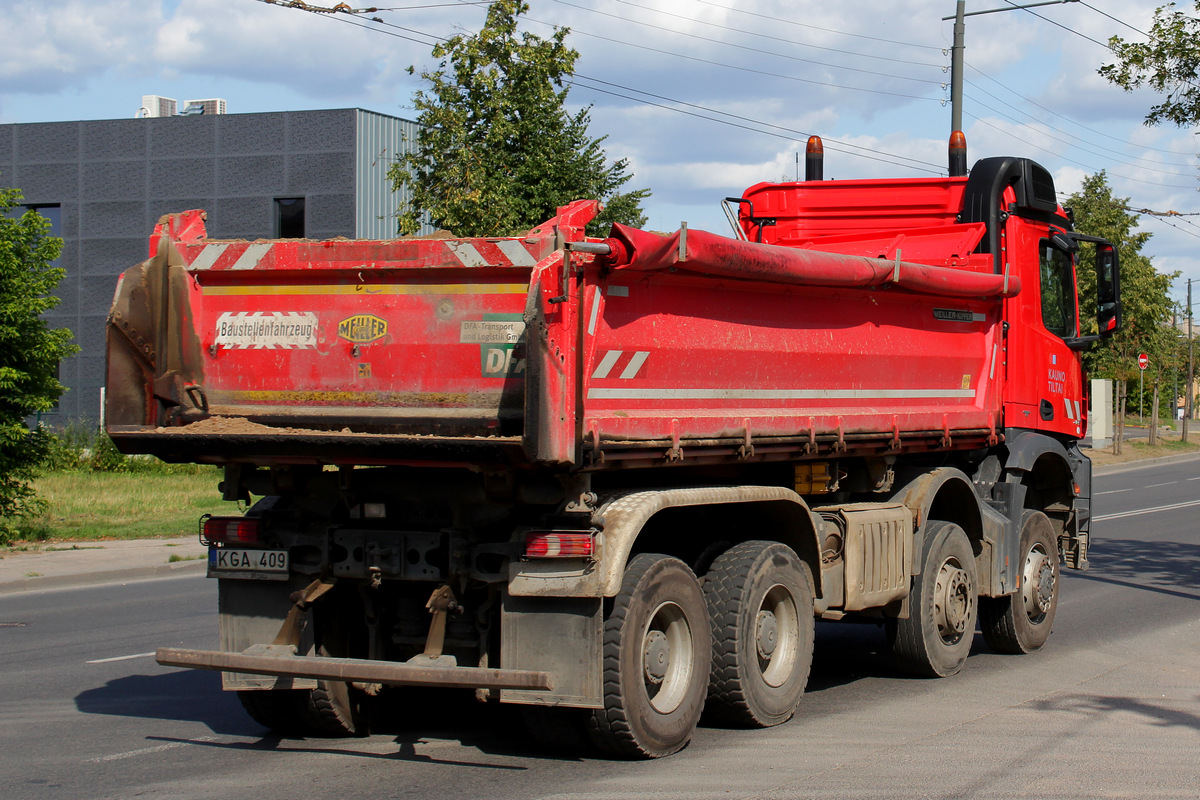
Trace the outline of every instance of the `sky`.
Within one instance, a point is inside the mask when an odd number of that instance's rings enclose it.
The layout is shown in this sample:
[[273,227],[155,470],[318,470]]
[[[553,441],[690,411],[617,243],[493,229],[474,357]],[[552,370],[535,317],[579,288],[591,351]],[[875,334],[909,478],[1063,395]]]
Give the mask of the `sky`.
[[[794,177],[809,134],[824,137],[826,178],[913,177],[944,174],[951,117],[949,95],[954,0],[531,0],[521,28],[545,38],[557,27],[569,27],[568,44],[580,52],[568,101],[572,109],[591,104],[591,133],[603,137],[608,157],[628,159],[633,188],[651,189],[644,207],[652,230],[676,230],[680,224],[729,234],[719,201],[755,183]],[[413,120],[412,94],[424,86],[419,73],[437,66],[430,47],[441,38],[479,30],[487,3],[464,0],[380,0],[377,12],[321,14],[266,0],[0,0],[0,123],[134,117],[146,93],[179,99],[225,98],[230,113],[357,107]],[[1077,189],[1085,176],[1104,170],[1115,193],[1136,209],[1200,213],[1197,131],[1168,126],[1148,128],[1142,120],[1157,96],[1148,91],[1124,92],[1096,74],[1111,58],[1105,44],[1113,34],[1141,42],[1160,0],[1085,0],[1021,10],[1010,0],[966,0],[965,11],[1007,10],[966,17],[963,120],[971,163],[986,156],[1028,156],[1049,168],[1063,197]],[[1161,272],[1181,272],[1173,294],[1182,300],[1184,279],[1200,277],[1198,216],[1140,216],[1140,229],[1153,235],[1144,249]],[[337,0],[314,0],[309,7],[337,5]]]

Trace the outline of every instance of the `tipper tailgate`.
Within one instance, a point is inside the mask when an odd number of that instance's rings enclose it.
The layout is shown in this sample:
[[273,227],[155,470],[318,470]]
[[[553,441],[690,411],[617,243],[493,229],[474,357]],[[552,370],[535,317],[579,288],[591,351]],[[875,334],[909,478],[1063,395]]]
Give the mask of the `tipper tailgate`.
[[420,437],[426,444],[456,440],[470,452],[472,444],[520,447],[524,412],[524,310],[538,263],[556,258],[553,233],[516,238],[466,239],[215,241],[203,237],[203,211],[164,217],[152,241],[153,257],[122,275],[109,322],[108,427],[123,449],[191,460],[202,454],[230,456],[218,443],[257,445],[259,453],[295,454],[312,448],[364,450],[397,443],[396,437]]

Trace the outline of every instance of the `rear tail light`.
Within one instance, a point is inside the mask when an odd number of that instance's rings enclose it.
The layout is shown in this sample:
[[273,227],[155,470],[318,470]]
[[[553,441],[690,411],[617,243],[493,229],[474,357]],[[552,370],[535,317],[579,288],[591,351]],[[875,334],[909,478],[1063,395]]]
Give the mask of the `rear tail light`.
[[258,544],[260,539],[261,520],[257,518],[237,517],[225,517],[206,515],[200,519],[200,538],[202,543],[206,545],[219,544]]
[[525,540],[524,557],[530,559],[553,558],[592,558],[595,554],[595,536],[590,532],[564,531],[534,531],[526,534]]

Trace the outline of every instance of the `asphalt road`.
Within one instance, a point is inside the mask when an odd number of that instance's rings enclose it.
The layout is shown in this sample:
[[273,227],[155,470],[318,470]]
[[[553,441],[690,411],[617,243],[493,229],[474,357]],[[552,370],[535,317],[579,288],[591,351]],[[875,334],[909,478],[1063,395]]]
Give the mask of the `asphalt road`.
[[1041,653],[1019,657],[992,655],[980,637],[963,673],[948,680],[913,680],[895,675],[883,650],[883,632],[872,626],[820,626],[813,676],[801,715],[785,726],[760,732],[702,728],[686,751],[665,760],[639,763],[563,758],[542,753],[526,739],[513,708],[477,706],[452,694],[398,720],[393,730],[351,740],[287,740],[266,735],[219,686],[218,674],[162,669],[148,654],[160,645],[216,648],[215,585],[199,576],[0,596],[0,788],[6,798],[294,798],[331,796],[387,798],[995,798],[1197,798],[1200,785],[1200,459],[1109,474],[1097,478],[1095,543],[1089,573],[1064,573],[1064,596],[1049,645]]

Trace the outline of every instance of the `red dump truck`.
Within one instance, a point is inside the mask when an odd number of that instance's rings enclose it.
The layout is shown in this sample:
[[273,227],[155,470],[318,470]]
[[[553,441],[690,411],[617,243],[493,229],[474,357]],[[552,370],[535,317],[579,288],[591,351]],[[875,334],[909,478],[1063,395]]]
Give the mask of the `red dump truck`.
[[1118,262],[1111,244],[1075,233],[1046,169],[1025,158],[985,158],[968,171],[958,151],[948,177],[763,183],[726,202],[736,238],[685,228],[667,236],[617,225],[603,241],[583,234],[598,205],[577,201],[522,237],[467,239],[217,241],[206,238],[201,210],[165,216],[150,239],[150,258],[122,275],[108,323],[107,431],[121,451],[223,467],[222,497],[247,503],[245,515],[203,518],[209,576],[219,581],[220,651],[160,649],[159,663],[218,670],[255,720],[286,733],[362,734],[372,707],[412,686],[465,687],[482,699],[524,705],[532,728],[552,741],[588,741],[611,754],[648,758],[670,754],[687,744],[703,710],[738,726],[769,726],[787,721],[802,704],[817,620],[876,620],[900,665],[915,674],[947,677],[962,668],[978,626],[994,651],[1023,654],[1044,645],[1059,597],[1059,565],[1087,567],[1091,465],[1076,446],[1087,425],[1080,349],[1119,326]]

